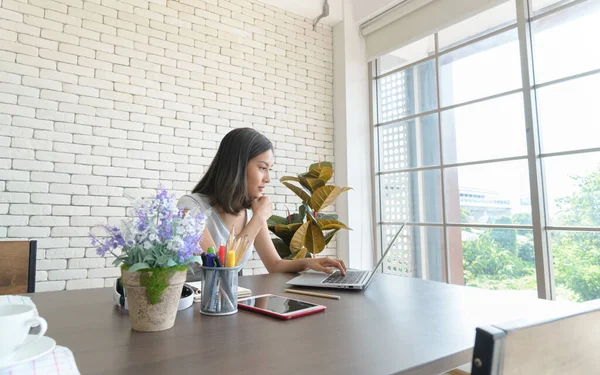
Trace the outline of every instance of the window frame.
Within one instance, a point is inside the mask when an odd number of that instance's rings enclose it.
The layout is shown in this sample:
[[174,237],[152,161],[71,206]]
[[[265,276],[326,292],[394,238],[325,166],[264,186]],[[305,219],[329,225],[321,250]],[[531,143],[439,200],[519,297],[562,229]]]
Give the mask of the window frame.
[[[373,199],[374,237],[381,256],[384,242],[383,226],[398,225],[400,222],[387,222],[382,220],[382,203],[380,185],[381,176],[388,174],[402,172],[416,172],[434,169],[439,169],[442,175],[441,184],[442,223],[408,222],[407,227],[443,228],[443,246],[441,257],[443,261],[442,278],[446,283],[463,284],[462,248],[459,254],[450,252],[450,228],[488,228],[532,230],[533,234],[537,290],[538,298],[556,299],[556,293],[550,244],[553,231],[587,231],[600,232],[600,227],[548,226],[546,220],[547,216],[543,186],[543,160],[547,157],[599,151],[600,147],[543,154],[540,149],[540,139],[536,100],[537,89],[562,82],[600,73],[600,69],[580,73],[535,85],[533,66],[533,46],[531,25],[535,21],[591,0],[569,0],[552,4],[548,9],[532,14],[529,0],[508,0],[516,3],[516,21],[507,24],[439,51],[438,32],[434,34],[434,54],[378,75],[377,70],[378,59],[368,63],[370,100],[370,122],[372,133],[372,165],[374,169],[373,180],[374,195]],[[444,172],[450,168],[515,160],[526,160],[528,167],[532,221],[531,225],[507,224],[480,224],[448,222]],[[451,163],[445,164],[442,152],[442,113],[448,110],[514,94],[522,94],[526,134],[526,155],[475,161]],[[521,84],[520,88],[464,102],[442,107],[440,100],[440,57],[454,51],[514,29],[517,33],[520,63]],[[440,166],[407,168],[383,172],[379,170],[379,161],[380,155],[378,134],[380,127],[437,113],[438,125]],[[430,60],[435,60],[437,105],[435,109],[383,122],[378,122],[378,82],[382,78],[421,64]],[[425,263],[430,254],[420,254]]]

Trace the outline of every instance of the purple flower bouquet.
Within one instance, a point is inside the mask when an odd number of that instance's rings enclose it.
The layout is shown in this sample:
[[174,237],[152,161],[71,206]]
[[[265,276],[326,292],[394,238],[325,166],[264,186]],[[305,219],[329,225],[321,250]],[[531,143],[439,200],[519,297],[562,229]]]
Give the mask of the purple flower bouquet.
[[[97,253],[102,256],[108,253],[113,254],[116,258],[113,264],[117,266],[122,264],[131,272],[147,269],[161,269],[179,266],[188,266],[195,262],[202,262],[199,255],[202,251],[198,242],[201,241],[206,221],[205,215],[198,211],[185,212],[177,207],[174,195],[168,193],[161,185],[155,197],[134,199],[130,217],[122,221],[119,226],[104,226],[108,236],[100,238],[90,234],[93,246],[97,248]],[[123,249],[120,255],[115,255],[114,250],[119,248]]]

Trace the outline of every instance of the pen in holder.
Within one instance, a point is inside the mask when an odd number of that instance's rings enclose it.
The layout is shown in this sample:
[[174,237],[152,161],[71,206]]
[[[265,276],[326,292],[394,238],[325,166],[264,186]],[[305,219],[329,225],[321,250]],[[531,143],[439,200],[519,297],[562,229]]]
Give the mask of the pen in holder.
[[201,270],[203,278],[202,284],[200,312],[205,315],[223,316],[237,313],[238,285],[238,273],[242,267],[241,266],[231,267],[208,267],[202,266]]

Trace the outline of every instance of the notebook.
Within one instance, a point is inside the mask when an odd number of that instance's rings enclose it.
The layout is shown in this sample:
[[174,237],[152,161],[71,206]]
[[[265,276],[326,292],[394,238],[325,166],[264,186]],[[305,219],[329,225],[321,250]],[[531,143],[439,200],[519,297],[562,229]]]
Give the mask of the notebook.
[[402,224],[380,259],[372,271],[358,270],[346,270],[346,276],[337,271],[329,275],[319,272],[306,272],[295,278],[288,281],[287,284],[299,286],[330,288],[356,289],[361,290],[367,288],[377,269],[382,263],[384,259],[396,241],[406,224]]

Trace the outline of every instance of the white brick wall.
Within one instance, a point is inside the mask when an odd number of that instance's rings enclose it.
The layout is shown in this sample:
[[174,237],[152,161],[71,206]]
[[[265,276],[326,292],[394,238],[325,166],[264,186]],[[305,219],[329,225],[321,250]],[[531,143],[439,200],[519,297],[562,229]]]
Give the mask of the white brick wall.
[[[97,258],[86,235],[94,226],[117,222],[125,215],[126,195],[150,195],[160,182],[180,196],[191,190],[208,165],[222,136],[234,127],[251,126],[269,136],[277,150],[271,192],[277,213],[282,214],[299,201],[276,181],[282,175],[304,172],[313,161],[333,159],[332,28],[320,26],[313,32],[311,21],[256,1],[239,0],[151,1],[0,0],[0,236],[12,239],[38,239],[37,291],[43,291],[111,286],[118,274],[109,260]],[[266,272],[256,254],[247,267],[255,274]],[[327,249],[325,255],[335,255],[335,249]]]

